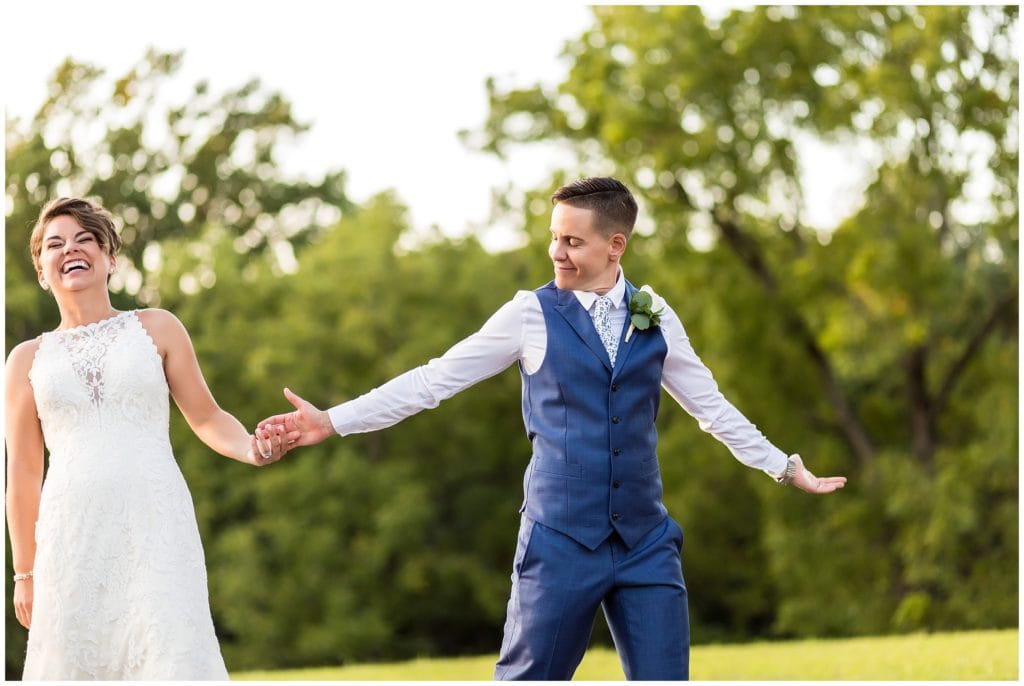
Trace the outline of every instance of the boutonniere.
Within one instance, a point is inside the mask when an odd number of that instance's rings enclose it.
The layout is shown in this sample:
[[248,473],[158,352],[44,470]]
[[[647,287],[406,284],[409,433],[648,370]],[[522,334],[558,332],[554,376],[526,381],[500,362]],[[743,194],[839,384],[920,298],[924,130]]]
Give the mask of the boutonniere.
[[631,323],[625,337],[627,343],[634,329],[645,330],[652,326],[658,326],[666,305],[664,299],[657,295],[649,285],[645,285],[634,294],[629,303],[630,319]]

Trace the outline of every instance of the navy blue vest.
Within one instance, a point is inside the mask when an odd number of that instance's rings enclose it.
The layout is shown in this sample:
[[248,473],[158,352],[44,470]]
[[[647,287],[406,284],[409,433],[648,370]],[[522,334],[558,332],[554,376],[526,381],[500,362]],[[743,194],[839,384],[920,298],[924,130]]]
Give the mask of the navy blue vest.
[[[628,316],[622,332],[614,370],[590,316],[572,292],[556,288],[552,282],[536,290],[547,327],[546,353],[541,367],[530,376],[521,367],[523,420],[534,451],[524,477],[524,501],[522,511],[532,519],[567,535],[594,550],[615,530],[629,548],[666,517],[656,450],[657,437],[655,422],[660,400],[662,369],[668,346],[658,328],[634,331],[628,343],[623,340],[629,321]],[[637,289],[626,282],[627,303]]]

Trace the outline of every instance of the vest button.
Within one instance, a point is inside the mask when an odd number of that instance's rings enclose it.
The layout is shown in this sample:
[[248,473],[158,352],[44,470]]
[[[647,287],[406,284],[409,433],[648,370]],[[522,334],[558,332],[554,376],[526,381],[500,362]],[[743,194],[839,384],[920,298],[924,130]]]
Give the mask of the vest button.
[[613,513],[611,517],[614,520],[619,520],[620,518],[620,514],[618,513]]
[[613,488],[619,488],[621,485],[622,484],[618,481],[614,481],[612,484]]
[[620,417],[618,416],[613,416],[611,421],[612,421],[613,424],[617,424],[620,423]]
[[621,453],[621,449],[617,448],[614,448],[613,451],[613,455],[615,456],[619,456]]

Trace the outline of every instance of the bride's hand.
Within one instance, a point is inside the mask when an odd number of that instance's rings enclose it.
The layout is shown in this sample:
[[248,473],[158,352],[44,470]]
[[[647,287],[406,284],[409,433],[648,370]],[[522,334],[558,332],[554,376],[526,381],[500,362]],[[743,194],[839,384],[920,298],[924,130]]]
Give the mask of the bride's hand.
[[283,426],[268,426],[264,428],[258,428],[250,438],[250,445],[247,455],[247,461],[258,467],[278,461],[287,453],[290,447],[285,439]]
[[26,630],[30,628],[31,622],[33,599],[33,591],[34,581],[30,576],[29,578],[15,582],[13,601],[17,620]]
[[336,433],[331,423],[327,412],[320,410],[310,403],[285,388],[284,395],[296,409],[295,411],[270,417],[260,422],[258,426],[259,431],[277,426],[283,426],[285,433],[284,438],[289,448],[297,446],[304,446],[317,444]]

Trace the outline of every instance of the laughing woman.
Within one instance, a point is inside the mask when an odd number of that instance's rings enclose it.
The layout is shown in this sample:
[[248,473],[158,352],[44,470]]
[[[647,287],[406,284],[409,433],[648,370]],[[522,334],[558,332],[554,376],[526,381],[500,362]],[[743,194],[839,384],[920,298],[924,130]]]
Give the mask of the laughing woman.
[[[6,367],[7,514],[15,576],[14,604],[18,621],[29,630],[24,676],[25,680],[228,679],[209,610],[205,563],[191,496],[172,453],[169,435],[169,392],[196,435],[216,453],[257,466],[278,460],[285,452],[280,436],[250,436],[237,419],[217,406],[203,378],[187,331],[171,313],[157,309],[118,312],[111,305],[107,284],[121,244],[109,212],[88,200],[61,197],[44,207],[30,237],[30,250],[40,285],[55,296],[61,319],[58,327],[12,349]],[[50,455],[44,483],[44,444]]]

